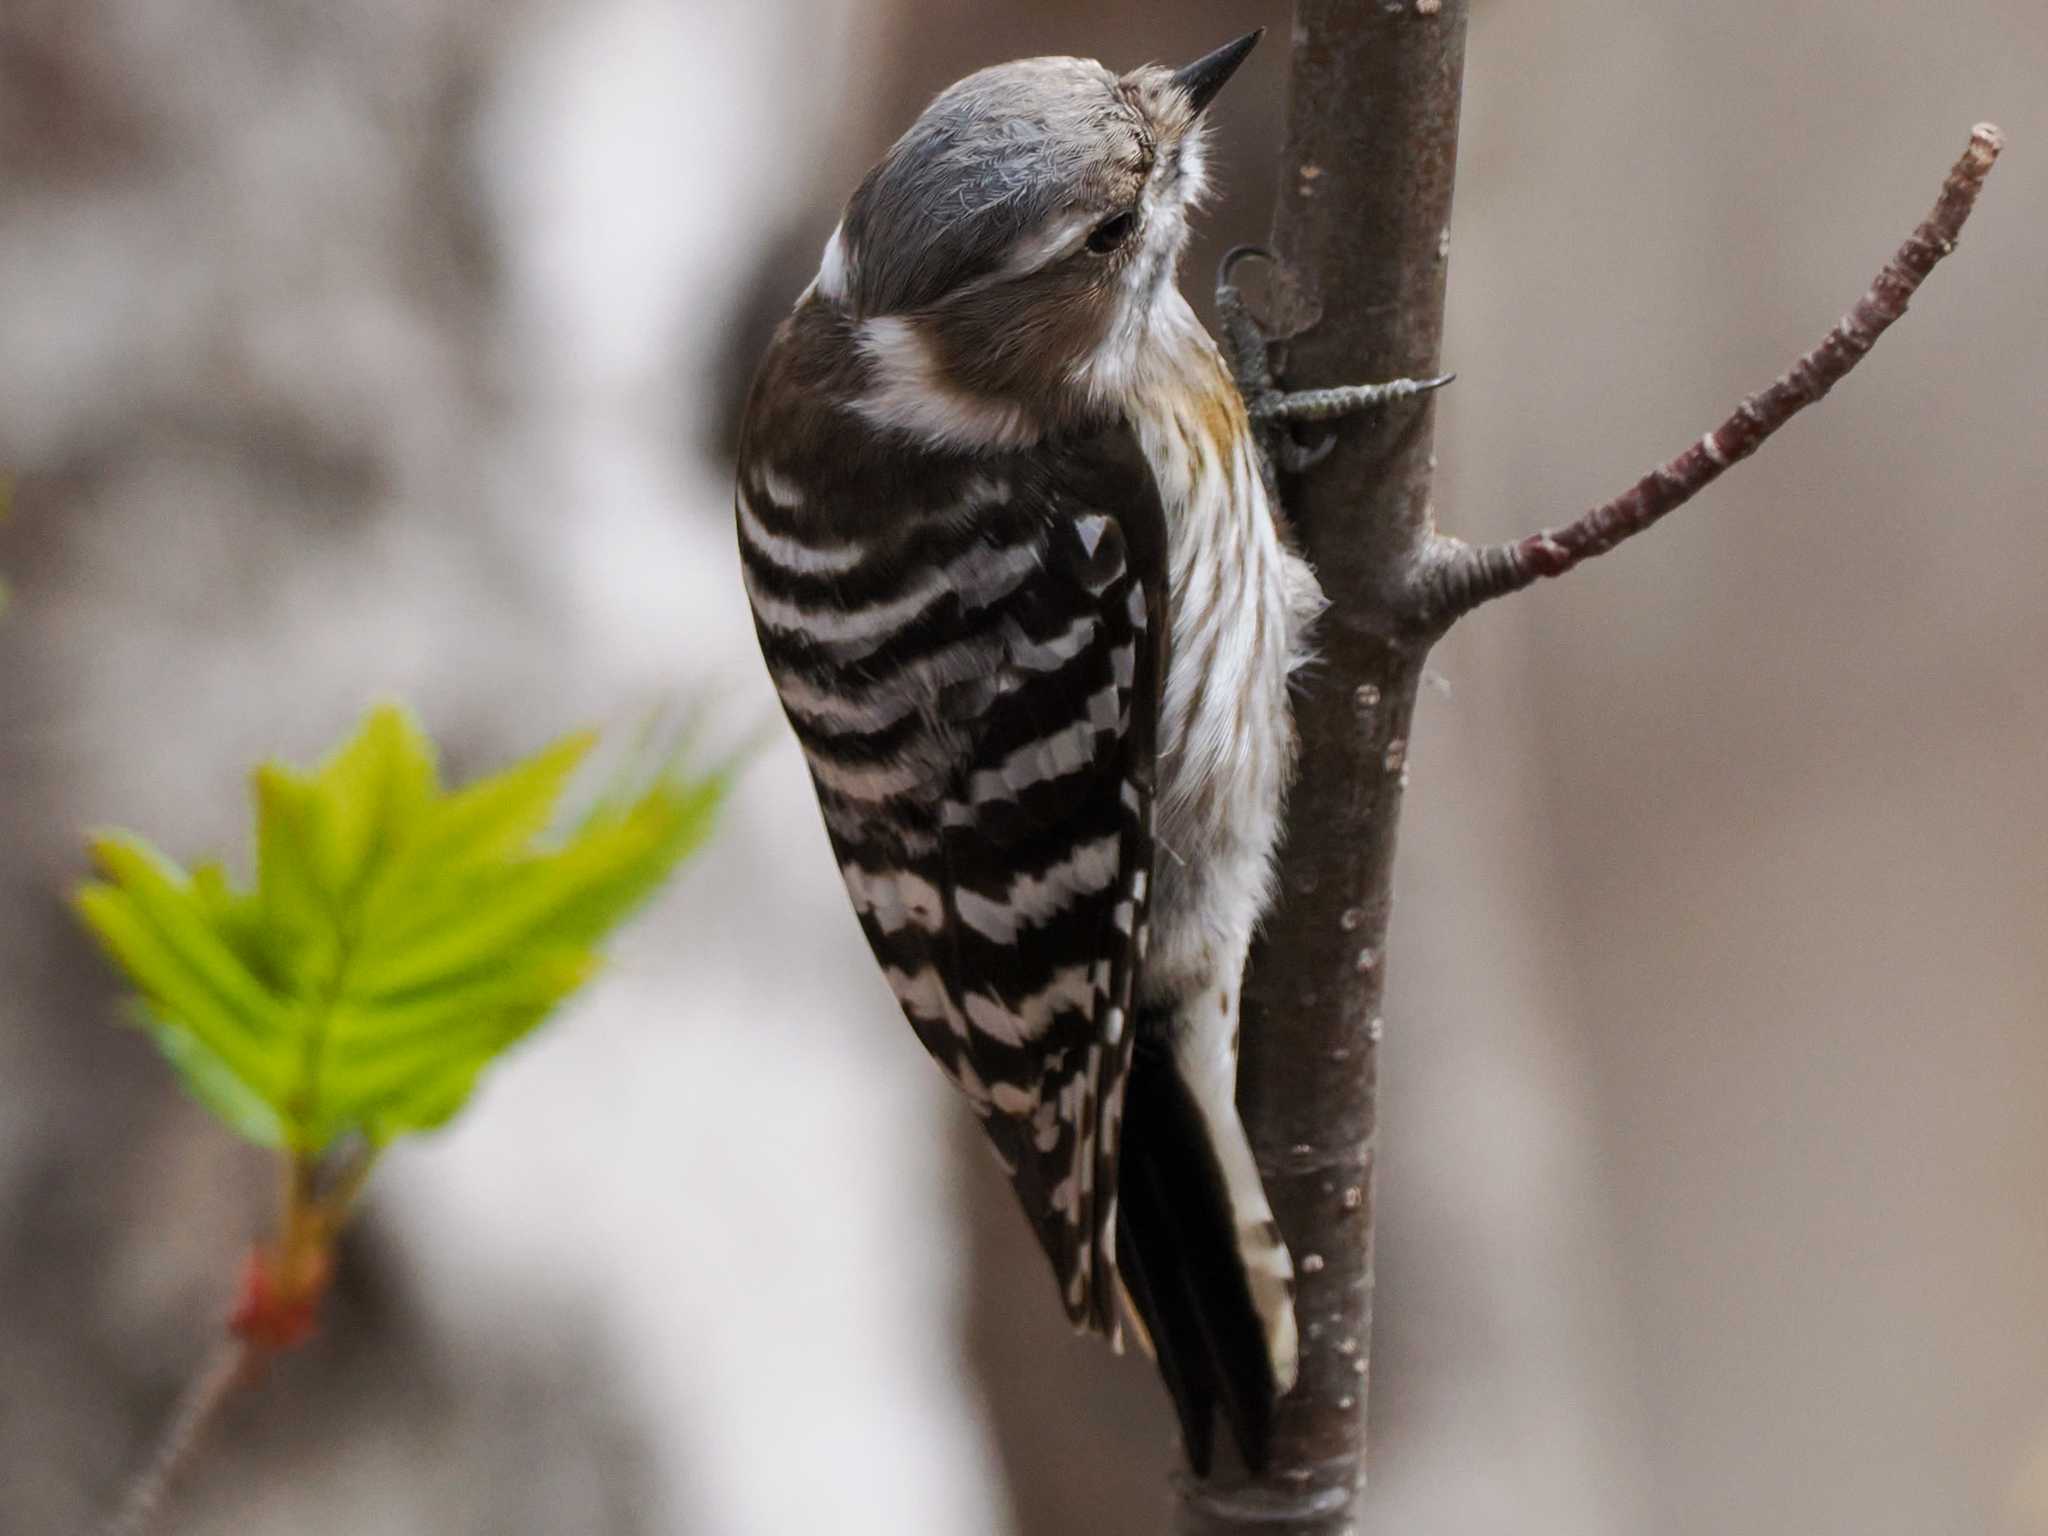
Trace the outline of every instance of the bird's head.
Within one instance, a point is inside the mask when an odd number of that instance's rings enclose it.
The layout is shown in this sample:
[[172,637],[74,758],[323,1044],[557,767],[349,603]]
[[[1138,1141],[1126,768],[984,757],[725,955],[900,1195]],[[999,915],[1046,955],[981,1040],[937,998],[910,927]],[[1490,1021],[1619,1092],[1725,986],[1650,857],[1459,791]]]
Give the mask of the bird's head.
[[944,91],[861,182],[826,248],[814,295],[848,315],[885,388],[897,387],[895,418],[921,414],[906,392],[923,385],[961,404],[958,439],[1002,435],[1004,422],[1111,404],[1174,281],[1191,211],[1205,190],[1203,111],[1260,38],[1255,31],[1178,70],[1148,64],[1119,76],[1095,61],[1060,57],[1026,59],[978,71]]

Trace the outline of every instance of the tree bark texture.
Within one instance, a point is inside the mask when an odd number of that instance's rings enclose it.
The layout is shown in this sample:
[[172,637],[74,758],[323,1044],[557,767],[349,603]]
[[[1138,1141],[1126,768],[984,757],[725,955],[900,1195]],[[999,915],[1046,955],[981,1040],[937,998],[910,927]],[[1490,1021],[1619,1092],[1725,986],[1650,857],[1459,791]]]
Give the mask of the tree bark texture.
[[[1345,423],[1327,460],[1287,488],[1287,511],[1333,603],[1318,632],[1318,660],[1296,695],[1302,747],[1279,903],[1255,952],[1245,991],[1240,1099],[1278,1219],[1295,1252],[1303,1349],[1301,1382],[1279,1407],[1271,1473],[1258,1481],[1183,1485],[1182,1530],[1195,1534],[1254,1528],[1274,1536],[1332,1536],[1355,1525],[1363,1484],[1371,1309],[1375,1074],[1395,832],[1406,771],[1406,742],[1428,643],[1403,630],[1401,592],[1430,534],[1432,409],[1422,398]],[[1279,262],[1270,321],[1288,340],[1284,381],[1297,390],[1437,372],[1467,15],[1466,0],[1397,5],[1300,0],[1293,29],[1287,137],[1272,241]]]

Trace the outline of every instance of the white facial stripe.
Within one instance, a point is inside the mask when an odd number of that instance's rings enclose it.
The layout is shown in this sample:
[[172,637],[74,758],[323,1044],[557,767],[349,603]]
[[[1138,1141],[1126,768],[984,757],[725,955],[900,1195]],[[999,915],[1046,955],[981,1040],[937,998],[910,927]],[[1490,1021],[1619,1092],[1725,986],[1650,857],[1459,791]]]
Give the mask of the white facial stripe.
[[1002,270],[1005,276],[1021,276],[1037,271],[1070,254],[1081,245],[1097,222],[1094,214],[1082,213],[1072,215],[1047,227],[1012,251]]

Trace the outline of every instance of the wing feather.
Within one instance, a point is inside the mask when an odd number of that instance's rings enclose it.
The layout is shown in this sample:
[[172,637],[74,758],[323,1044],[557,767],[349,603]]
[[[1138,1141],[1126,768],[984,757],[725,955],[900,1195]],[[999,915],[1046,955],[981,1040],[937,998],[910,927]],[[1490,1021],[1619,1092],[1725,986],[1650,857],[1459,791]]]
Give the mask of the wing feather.
[[[973,1103],[1057,1274],[1066,1311],[1076,1324],[1115,1335],[1117,1144],[1134,1033],[1133,1001],[1146,930],[1158,700],[1167,640],[1163,517],[1155,485],[1126,427],[991,462],[959,475],[957,499],[926,494],[927,511],[850,547],[751,515],[742,473],[741,550],[764,652],[805,750],[855,912],[914,1031]],[[801,489],[810,516],[831,515],[820,486]]]

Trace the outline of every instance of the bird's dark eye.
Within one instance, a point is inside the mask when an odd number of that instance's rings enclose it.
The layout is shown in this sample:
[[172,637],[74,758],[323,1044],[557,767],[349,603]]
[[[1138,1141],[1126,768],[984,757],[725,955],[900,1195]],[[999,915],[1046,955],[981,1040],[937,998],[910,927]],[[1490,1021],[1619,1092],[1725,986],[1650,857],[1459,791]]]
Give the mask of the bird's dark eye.
[[1089,235],[1086,242],[1087,249],[1097,254],[1106,254],[1123,245],[1137,229],[1137,216],[1134,210],[1127,210],[1113,216],[1096,227]]

